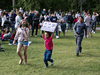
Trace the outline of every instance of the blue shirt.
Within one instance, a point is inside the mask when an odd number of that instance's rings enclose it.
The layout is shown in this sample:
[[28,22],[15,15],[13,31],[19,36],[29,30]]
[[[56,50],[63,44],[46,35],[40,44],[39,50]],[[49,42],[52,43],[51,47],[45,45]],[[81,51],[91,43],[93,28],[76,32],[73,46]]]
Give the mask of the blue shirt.
[[57,22],[58,18],[56,16],[54,17],[53,15],[50,19],[51,22]]
[[50,21],[50,18],[52,17],[47,17],[46,21]]

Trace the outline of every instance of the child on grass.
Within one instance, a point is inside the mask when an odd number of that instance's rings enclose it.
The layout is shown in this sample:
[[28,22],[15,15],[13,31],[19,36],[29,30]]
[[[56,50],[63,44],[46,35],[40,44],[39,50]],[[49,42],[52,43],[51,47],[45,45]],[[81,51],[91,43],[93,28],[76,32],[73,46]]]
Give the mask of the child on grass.
[[29,31],[28,24],[26,20],[25,20],[21,21],[21,22],[18,29],[17,28],[17,32],[14,39],[13,46],[18,38],[17,54],[19,55],[19,56],[21,60],[20,59],[19,64],[22,64],[23,59],[21,53],[20,53],[22,46],[23,48],[23,52],[25,61],[24,65],[27,65],[27,53],[26,55],[28,45],[29,35],[30,32]]
[[51,59],[53,47],[53,42],[52,41],[54,33],[53,32],[51,36],[51,32],[45,32],[45,34],[44,36],[41,30],[41,34],[44,40],[45,47],[46,49],[44,53],[44,59],[45,67],[44,68],[48,67],[48,61],[52,62],[51,63],[51,67],[52,66],[54,65],[54,61]]

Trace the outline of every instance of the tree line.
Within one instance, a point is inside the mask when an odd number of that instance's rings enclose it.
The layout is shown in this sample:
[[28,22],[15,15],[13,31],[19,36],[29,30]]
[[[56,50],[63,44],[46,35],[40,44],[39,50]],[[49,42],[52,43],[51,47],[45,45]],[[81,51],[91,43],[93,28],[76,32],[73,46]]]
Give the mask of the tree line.
[[[42,11],[43,8],[44,10],[44,8],[48,10],[48,9],[52,9],[50,10],[55,11],[56,10],[57,12],[60,8],[62,11],[69,11],[74,10],[76,13],[76,11],[87,10],[85,11],[90,10],[92,13],[93,11],[100,12],[100,8],[99,10],[100,6],[100,0],[15,0],[15,4],[14,8],[17,9],[15,8],[19,9],[21,7],[25,10],[29,11],[30,10],[35,10]],[[0,0],[0,8],[3,9],[9,10],[13,9],[12,2],[12,0],[7,1],[9,0]]]

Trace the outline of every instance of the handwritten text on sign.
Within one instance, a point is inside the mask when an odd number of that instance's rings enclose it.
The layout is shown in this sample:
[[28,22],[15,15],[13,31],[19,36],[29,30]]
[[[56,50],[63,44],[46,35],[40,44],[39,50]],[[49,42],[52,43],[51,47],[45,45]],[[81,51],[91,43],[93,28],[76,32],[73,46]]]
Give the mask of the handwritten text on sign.
[[41,30],[50,32],[54,32],[57,25],[57,23],[48,22],[44,22],[43,27],[42,25]]

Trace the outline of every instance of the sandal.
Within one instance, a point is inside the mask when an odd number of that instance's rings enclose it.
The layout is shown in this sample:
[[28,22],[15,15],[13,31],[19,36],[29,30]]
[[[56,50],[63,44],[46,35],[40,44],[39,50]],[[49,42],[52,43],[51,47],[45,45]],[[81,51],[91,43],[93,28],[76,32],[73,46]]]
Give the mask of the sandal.
[[23,59],[19,61],[19,64],[22,64],[23,60]]
[[24,65],[27,65],[27,63],[24,63]]

